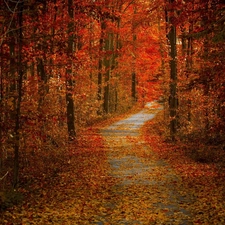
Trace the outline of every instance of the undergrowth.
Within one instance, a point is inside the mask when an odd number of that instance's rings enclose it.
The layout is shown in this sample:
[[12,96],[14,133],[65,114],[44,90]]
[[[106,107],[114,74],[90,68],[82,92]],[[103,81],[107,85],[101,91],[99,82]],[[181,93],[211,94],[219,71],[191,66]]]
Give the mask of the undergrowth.
[[148,137],[149,138],[155,136],[156,140],[161,141],[171,148],[177,151],[183,152],[184,155],[191,160],[195,161],[197,163],[206,163],[210,164],[210,163],[218,165],[220,168],[225,166],[225,152],[221,143],[215,144],[216,143],[211,144],[208,140],[204,140],[201,133],[193,135],[186,136],[186,138],[180,138],[178,134],[176,142],[172,143],[169,138],[169,128],[165,122],[164,113],[162,110],[156,116],[153,121],[149,121],[145,127],[143,128]]
[[[125,117],[130,113],[134,113],[140,110],[141,106],[137,104],[134,106],[126,111],[128,112],[122,114],[108,115],[99,120],[94,122],[91,126],[82,127],[77,130],[77,138],[75,142],[69,143],[65,140],[66,134],[66,129],[61,130],[61,134],[56,138],[49,140],[43,144],[42,142],[35,141],[31,139],[22,145],[23,148],[21,152],[19,184],[17,190],[12,189],[12,178],[13,174],[11,169],[10,171],[4,180],[4,187],[0,186],[0,211],[4,211],[20,203],[25,205],[31,197],[36,198],[43,197],[42,190],[54,188],[55,186],[59,185],[62,174],[74,172],[74,176],[79,176],[92,168],[92,164],[97,165],[91,161],[88,169],[84,164],[84,160],[91,157],[88,156],[95,151],[99,158],[104,158],[103,144],[98,131],[102,127],[112,123]],[[5,163],[5,169],[13,167],[13,149]]]
[[[142,130],[142,134],[144,137],[146,142],[150,145],[152,149],[160,159],[166,160],[173,168],[179,176],[181,176],[185,185],[192,188],[194,192],[198,193],[202,189],[196,186],[199,185],[210,195],[209,190],[218,190],[218,194],[221,198],[225,200],[225,194],[224,190],[225,184],[225,151],[219,146],[212,146],[207,143],[201,142],[196,141],[198,137],[195,137],[195,140],[191,139],[183,141],[178,140],[173,143],[168,139],[168,133],[169,133],[167,125],[164,122],[164,112],[160,111],[154,119],[146,123]],[[225,207],[225,201],[224,204]]]

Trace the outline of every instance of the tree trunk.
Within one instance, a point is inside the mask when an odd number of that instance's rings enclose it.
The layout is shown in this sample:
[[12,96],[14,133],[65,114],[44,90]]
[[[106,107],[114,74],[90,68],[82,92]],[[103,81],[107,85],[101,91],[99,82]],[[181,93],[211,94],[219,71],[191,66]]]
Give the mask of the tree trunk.
[[[114,66],[115,68],[118,67],[118,63],[117,59],[119,55],[118,54],[119,50],[122,48],[121,43],[120,37],[119,33],[117,33],[115,42],[116,41],[115,45],[116,47],[116,51],[114,51]],[[118,72],[117,74],[116,72],[116,76],[115,91],[115,98],[114,107],[114,111],[117,112],[118,106],[118,83],[117,79],[119,76]],[[118,19],[117,22],[117,28],[119,31],[120,27],[120,19]],[[121,9],[120,10],[121,12]]]
[[131,86],[132,98],[135,103],[137,101],[136,94],[136,74],[133,70],[132,75],[132,88]]
[[[98,71],[98,101],[102,101],[102,80],[103,80],[102,78],[103,74],[102,76],[103,62],[103,56],[102,56],[104,48],[104,35],[106,27],[105,22],[104,20],[100,19],[101,21],[100,20],[101,26],[101,33],[99,43],[99,54]],[[101,114],[102,113],[102,109],[101,107],[98,111],[98,114]]]
[[[136,102],[137,101],[136,86],[137,82],[136,77],[135,65],[136,57],[135,53],[136,49],[136,43],[137,35],[135,33],[135,29],[134,18],[132,24],[133,41],[133,47],[132,62],[132,66],[131,83],[131,95],[133,102]],[[136,14],[136,9],[134,9],[134,14]]]
[[[189,74],[192,72],[193,62],[192,58],[193,52],[193,38],[191,37],[188,38],[187,56],[187,79],[189,78]],[[191,98],[189,98],[187,103],[188,109],[188,121],[191,122],[191,116],[192,118],[191,111],[192,103]],[[192,33],[193,29],[193,25],[192,23],[189,27],[189,33]]]
[[[170,65],[170,91],[169,104],[170,124],[170,132],[171,140],[175,142],[175,138],[177,131],[178,116],[177,115],[178,105],[177,86],[177,62],[176,58],[177,54],[176,43],[176,26],[174,25],[173,16],[171,16],[172,12],[170,10],[169,14],[167,11],[168,18],[168,22],[169,30],[168,36],[170,47],[170,58],[171,56]],[[174,0],[169,0],[169,4],[173,4]]]
[[[2,170],[3,166],[3,146],[2,142],[3,136],[3,110],[1,110],[0,113],[0,171]],[[3,63],[2,61],[4,60],[1,60],[0,69],[0,75],[1,73],[0,78],[0,109],[3,109],[3,96],[4,98],[3,92],[4,94],[3,89]],[[3,55],[3,49],[1,44],[0,48],[1,52],[0,52],[1,54],[0,55]]]
[[[112,55],[107,55],[105,56],[104,64],[106,72],[105,73],[105,80],[104,97],[104,111],[107,115],[110,111],[110,106],[109,108],[110,98],[110,83],[111,68],[112,70],[111,65]],[[113,51],[113,35],[112,33],[108,33],[105,42],[105,48],[106,54],[107,54],[107,50],[109,52]]]
[[69,67],[66,72],[66,97],[67,117],[67,125],[69,140],[70,141],[74,140],[76,137],[75,122],[74,109],[73,90],[74,85],[73,78],[73,61],[72,59],[74,47],[74,37],[73,33],[74,27],[73,17],[74,15],[73,2],[72,0],[68,0],[68,13],[71,20],[69,23],[68,28],[68,32],[69,36],[68,41],[68,55]]
[[41,58],[39,58],[37,64],[37,73],[40,79],[39,78],[39,83],[38,87],[39,86],[38,90],[39,92],[39,98],[38,107],[40,111],[40,113],[42,113],[41,110],[43,102],[48,91],[47,83],[48,79],[44,66],[43,59]]
[[20,127],[20,121],[21,109],[22,89],[23,76],[22,57],[22,48],[23,42],[22,44],[23,38],[23,6],[24,2],[23,1],[18,4],[18,24],[19,28],[18,33],[18,60],[17,64],[18,74],[18,78],[17,85],[18,95],[16,107],[16,112],[15,129],[14,134],[15,132],[15,141],[14,152],[14,156],[13,185],[14,188],[17,188],[18,183],[19,179],[19,158],[20,138],[20,131],[19,133]]

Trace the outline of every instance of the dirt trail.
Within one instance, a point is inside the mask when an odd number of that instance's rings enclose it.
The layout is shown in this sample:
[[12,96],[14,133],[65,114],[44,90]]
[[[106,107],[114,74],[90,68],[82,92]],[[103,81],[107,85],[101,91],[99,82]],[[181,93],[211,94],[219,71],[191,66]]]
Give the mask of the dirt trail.
[[[98,224],[130,224],[180,224],[192,224],[191,219],[191,214],[188,210],[188,206],[194,201],[189,194],[182,188],[180,178],[174,172],[166,162],[157,160],[151,150],[141,138],[140,133],[140,127],[147,121],[153,119],[160,107],[155,108],[154,103],[149,103],[145,109],[127,118],[102,129],[102,133],[109,148],[107,155],[109,163],[111,167],[109,174],[117,179],[116,184],[111,188],[111,192],[108,198],[108,202],[103,207],[107,208],[107,213],[99,218]],[[153,108],[156,113],[151,113]]]
[[[0,218],[0,224],[11,225],[29,225],[33,224],[44,225],[90,225],[136,225],[140,224],[145,225],[157,224],[185,225],[192,224],[192,216],[189,209],[193,208],[195,202],[192,196],[183,188],[181,180],[166,162],[157,159],[149,146],[145,143],[140,134],[140,129],[146,121],[153,119],[160,107],[153,103],[146,104],[145,109],[125,119],[119,121],[107,127],[101,129],[101,134],[104,140],[96,133],[88,133],[82,136],[84,142],[79,149],[75,148],[69,164],[65,160],[65,164],[59,173],[45,180],[37,181],[35,179],[31,180],[27,190],[23,189],[27,197],[21,205],[15,206],[7,210]],[[101,140],[100,144],[97,143]]]

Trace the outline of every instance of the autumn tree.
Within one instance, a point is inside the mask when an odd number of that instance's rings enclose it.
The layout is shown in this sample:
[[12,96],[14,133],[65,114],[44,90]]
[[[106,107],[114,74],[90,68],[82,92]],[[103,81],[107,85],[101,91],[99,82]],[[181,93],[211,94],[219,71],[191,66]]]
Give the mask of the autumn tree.
[[175,136],[177,132],[177,125],[178,121],[177,114],[178,107],[177,88],[177,51],[176,47],[177,37],[176,33],[175,16],[175,11],[173,8],[173,3],[175,2],[174,0],[170,0],[168,3],[166,10],[166,19],[168,23],[168,38],[169,42],[170,50],[169,49],[171,59],[170,60],[170,90],[169,101],[170,121],[170,131],[171,139],[175,141]]
[[[154,99],[155,93],[151,91],[157,76],[160,61],[158,49],[159,45],[157,37],[153,35],[157,29],[150,9],[156,6],[146,1],[92,1],[52,0],[50,1],[6,1],[2,2],[0,22],[2,26],[1,31],[1,60],[0,95],[1,115],[0,121],[1,155],[0,167],[1,171],[0,176],[7,174],[15,187],[18,183],[19,161],[21,165],[21,174],[29,168],[29,171],[48,170],[47,166],[50,160],[64,148],[68,140],[74,140],[80,129],[105,116],[104,114],[112,115],[118,113],[124,112],[135,103],[134,98],[146,101]],[[155,79],[153,83],[147,82]],[[39,166],[33,166],[39,162]]]
[[74,139],[76,135],[75,126],[74,113],[74,109],[73,90],[73,60],[72,60],[75,47],[74,45],[75,45],[74,41],[75,41],[74,33],[76,33],[76,26],[74,22],[73,23],[74,15],[74,7],[73,2],[72,0],[68,0],[68,11],[69,19],[72,21],[69,21],[68,26],[68,55],[69,63],[68,68],[66,71],[66,94],[67,114],[67,125],[68,129],[69,139],[72,140]]
[[[218,91],[223,87],[223,80],[221,75],[222,67],[221,51],[224,41],[222,24],[224,21],[224,7],[221,1],[171,1],[167,3],[168,36],[170,48],[170,72],[176,71],[176,75],[170,74],[170,78],[166,78],[170,84],[167,93],[170,93],[169,109],[170,119],[170,132],[173,139],[176,133],[177,138],[184,140],[189,138],[193,138],[203,143],[221,143],[221,128],[224,124],[223,119],[219,116],[221,112],[221,105],[223,97],[219,97]],[[178,99],[179,101],[179,109],[178,106]]]

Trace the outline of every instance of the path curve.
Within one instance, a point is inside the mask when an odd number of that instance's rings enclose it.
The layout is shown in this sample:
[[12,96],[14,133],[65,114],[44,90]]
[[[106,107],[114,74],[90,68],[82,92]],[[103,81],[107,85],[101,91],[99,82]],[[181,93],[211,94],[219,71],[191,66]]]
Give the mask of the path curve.
[[110,165],[109,175],[116,179],[116,184],[112,187],[108,198],[108,202],[103,206],[107,213],[99,216],[99,220],[96,224],[102,225],[109,224],[115,225],[124,224],[130,225],[141,224],[173,224],[186,225],[191,224],[191,214],[187,209],[189,204],[193,201],[191,198],[180,185],[181,181],[180,179],[166,162],[156,159],[152,151],[141,138],[140,133],[140,128],[148,121],[154,118],[158,111],[162,109],[160,105],[157,106],[155,102],[147,103],[145,108],[139,112],[125,119],[118,121],[100,131],[108,146],[107,158]]

